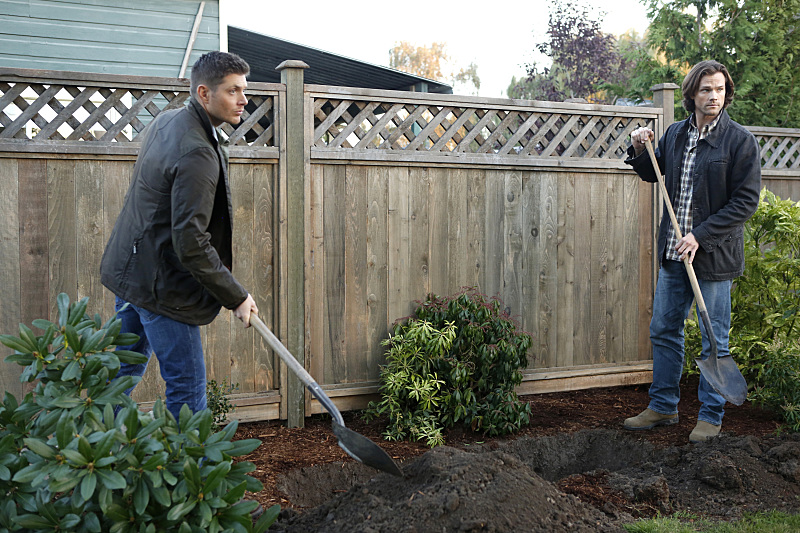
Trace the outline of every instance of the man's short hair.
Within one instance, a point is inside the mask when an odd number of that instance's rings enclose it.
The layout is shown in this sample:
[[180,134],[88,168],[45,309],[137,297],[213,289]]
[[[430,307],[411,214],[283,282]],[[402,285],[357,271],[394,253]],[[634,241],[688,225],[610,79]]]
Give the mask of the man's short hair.
[[249,75],[250,68],[246,61],[239,56],[235,54],[217,51],[212,51],[200,56],[194,64],[191,70],[191,74],[190,89],[192,97],[196,97],[196,92],[199,85],[204,85],[213,91],[217,88],[226,76],[230,74]]
[[682,82],[683,106],[688,112],[693,113],[695,109],[694,97],[696,96],[701,81],[704,76],[711,75],[722,72],[725,78],[725,99],[722,107],[725,108],[730,104],[734,96],[734,83],[726,67],[717,61],[713,60],[708,60],[700,62],[693,66]]

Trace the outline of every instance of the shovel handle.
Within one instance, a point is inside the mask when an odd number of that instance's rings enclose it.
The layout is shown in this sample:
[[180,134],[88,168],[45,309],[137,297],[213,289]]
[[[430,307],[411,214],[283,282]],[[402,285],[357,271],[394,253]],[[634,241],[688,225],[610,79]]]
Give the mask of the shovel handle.
[[[676,218],[655,154],[650,140],[646,139],[645,145],[650,157],[660,188],[673,228],[673,229],[679,241],[683,236]],[[694,269],[687,255],[683,260],[694,294],[697,304],[699,313],[707,315],[707,310],[705,304]],[[709,338],[714,341],[714,336],[713,331],[709,331]],[[711,346],[716,347],[715,341]]]
[[341,414],[334,404],[312,377],[256,314],[252,313],[250,316],[250,322],[273,350],[278,354],[281,359],[287,366],[301,381],[309,390],[312,394],[332,416],[336,422],[342,426],[345,425]]

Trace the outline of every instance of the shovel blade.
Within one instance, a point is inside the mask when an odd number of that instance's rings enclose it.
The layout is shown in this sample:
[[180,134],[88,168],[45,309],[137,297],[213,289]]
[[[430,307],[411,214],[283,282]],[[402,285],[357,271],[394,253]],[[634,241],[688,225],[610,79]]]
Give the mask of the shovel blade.
[[366,437],[334,421],[333,422],[333,432],[339,441],[339,446],[352,457],[362,463],[373,468],[386,472],[399,477],[403,477],[403,474],[399,467],[385,451],[372,441]]
[[735,405],[742,405],[746,399],[747,395],[747,384],[737,365],[730,355],[718,357],[712,355],[703,359],[697,358],[696,362],[702,374],[712,387],[729,402]]

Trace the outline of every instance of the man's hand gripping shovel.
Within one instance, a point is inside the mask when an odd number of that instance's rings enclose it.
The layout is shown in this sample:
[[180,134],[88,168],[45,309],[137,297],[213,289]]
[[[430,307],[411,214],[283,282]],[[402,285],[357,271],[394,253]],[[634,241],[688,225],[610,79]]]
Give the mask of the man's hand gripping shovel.
[[[694,294],[699,315],[711,347],[711,354],[704,358],[696,358],[696,362],[702,374],[715,390],[728,401],[736,405],[740,405],[745,401],[747,394],[747,384],[738,367],[730,355],[719,357],[715,336],[693,267],[687,254],[683,260]],[[647,139],[645,144],[655,171],[663,198],[674,230],[678,239],[683,237],[681,232],[665,186],[651,142]]]

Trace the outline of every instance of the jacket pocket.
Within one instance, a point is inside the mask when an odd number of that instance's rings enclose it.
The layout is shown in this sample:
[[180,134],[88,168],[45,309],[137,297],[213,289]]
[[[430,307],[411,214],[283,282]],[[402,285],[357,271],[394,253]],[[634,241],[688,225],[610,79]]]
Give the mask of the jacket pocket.
[[202,286],[180,262],[174,253],[168,251],[161,254],[154,281],[153,294],[158,305],[176,310],[191,310],[201,304],[206,293]]

